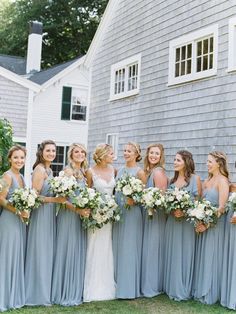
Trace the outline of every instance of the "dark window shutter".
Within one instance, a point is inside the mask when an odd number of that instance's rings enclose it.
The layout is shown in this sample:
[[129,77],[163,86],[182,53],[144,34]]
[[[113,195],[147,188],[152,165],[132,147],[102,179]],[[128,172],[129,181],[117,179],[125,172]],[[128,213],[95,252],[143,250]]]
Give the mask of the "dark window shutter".
[[61,118],[63,120],[70,120],[71,102],[71,94],[72,88],[70,87],[63,87],[62,100]]

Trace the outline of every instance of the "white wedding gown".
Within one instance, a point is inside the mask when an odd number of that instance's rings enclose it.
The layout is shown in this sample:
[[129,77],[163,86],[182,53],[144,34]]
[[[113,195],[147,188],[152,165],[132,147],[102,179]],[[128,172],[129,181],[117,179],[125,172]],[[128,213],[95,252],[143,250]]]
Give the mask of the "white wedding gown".
[[[108,223],[101,228],[94,231],[88,230],[88,239],[86,261],[85,273],[84,286],[84,293],[83,298],[84,302],[103,300],[108,300],[115,299],[115,292],[114,269],[113,259],[112,242],[112,224]],[[102,193],[112,195],[115,184],[114,174],[109,182],[108,182],[100,177],[92,171],[93,181],[93,185],[96,190]]]

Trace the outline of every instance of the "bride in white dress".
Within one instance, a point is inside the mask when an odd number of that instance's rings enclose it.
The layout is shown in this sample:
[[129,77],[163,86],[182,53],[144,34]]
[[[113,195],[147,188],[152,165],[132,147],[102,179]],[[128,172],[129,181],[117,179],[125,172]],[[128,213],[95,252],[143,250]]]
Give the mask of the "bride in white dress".
[[[84,293],[83,298],[84,302],[115,299],[115,292],[114,269],[112,245],[112,224],[108,223],[101,228],[94,231],[88,230],[88,239],[86,261],[84,285]],[[93,157],[96,165],[88,170],[87,175],[88,185],[95,188],[99,192],[112,195],[115,185],[115,171],[111,163],[113,162],[114,156],[113,150],[111,146],[107,144],[99,144],[96,148]]]

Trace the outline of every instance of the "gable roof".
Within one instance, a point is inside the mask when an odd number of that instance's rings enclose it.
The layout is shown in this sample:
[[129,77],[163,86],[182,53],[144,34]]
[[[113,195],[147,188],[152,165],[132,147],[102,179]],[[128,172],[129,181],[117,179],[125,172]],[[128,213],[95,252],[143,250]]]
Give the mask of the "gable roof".
[[109,0],[109,1],[106,8],[102,18],[100,22],[96,32],[91,43],[84,62],[85,66],[89,67],[90,66],[92,62],[97,48],[100,44],[102,40],[102,38],[106,28],[109,24],[113,16],[113,12],[114,12],[119,2],[119,0]]
[[26,73],[26,60],[25,58],[8,55],[6,55],[0,54],[0,66],[17,74],[21,75],[25,75]]
[[80,59],[80,57],[73,60],[57,65],[50,68],[49,69],[38,72],[36,72],[32,75],[29,78],[29,80],[38,84],[41,85],[43,84],[54,77],[59,73],[61,72]]

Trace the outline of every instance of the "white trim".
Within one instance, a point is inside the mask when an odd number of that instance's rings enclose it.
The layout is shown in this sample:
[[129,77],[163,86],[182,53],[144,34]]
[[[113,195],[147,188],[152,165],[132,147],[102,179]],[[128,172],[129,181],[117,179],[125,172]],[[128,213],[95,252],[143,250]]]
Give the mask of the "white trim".
[[0,75],[24,87],[33,91],[38,92],[40,91],[40,85],[37,84],[19,75],[0,66]]
[[15,136],[17,137],[13,136],[13,142],[16,143],[20,143],[18,142],[22,143],[26,143],[26,137],[19,137]]
[[[84,63],[85,59],[86,56],[84,56],[79,59],[64,69],[43,84],[41,86],[41,90],[43,91],[52,85],[57,81],[58,81],[68,74],[72,72],[75,69]],[[87,80],[86,77],[85,80]]]
[[102,40],[103,35],[113,17],[113,13],[115,12],[115,9],[119,2],[119,0],[109,0],[109,1],[106,8],[102,18],[99,24],[99,25],[88,50],[84,64],[85,66],[89,68],[90,67],[94,57],[97,49]]
[[228,68],[227,70],[228,72],[236,70],[236,58],[235,60],[236,54],[236,16],[229,20],[228,29],[229,34],[228,45]]
[[[106,143],[112,145],[114,152],[114,156],[115,154],[114,160],[117,160],[118,158],[118,146],[119,134],[117,133],[107,133],[106,136]],[[114,141],[115,143],[109,143],[108,140],[109,135],[112,139],[112,142]]]
[[[196,31],[180,37],[171,41],[170,40],[169,53],[169,67],[168,82],[168,86],[179,84],[201,79],[207,78],[213,76],[217,74],[218,52],[218,25],[216,24]],[[213,35],[214,39],[213,56],[213,67],[212,69],[200,72],[196,72],[195,68],[196,66],[196,54],[195,45],[196,41],[203,39],[209,35]],[[192,43],[192,73],[181,76],[175,77],[175,52],[178,47],[186,45]]]
[[[110,79],[110,97],[109,101],[111,101],[127,97],[133,96],[138,94],[140,89],[140,84],[141,64],[141,53],[136,55],[135,55],[119,62],[111,66]],[[128,91],[128,70],[127,72],[128,67],[136,63],[138,64],[137,86],[137,88],[132,90]],[[115,76],[115,72],[120,69],[122,69],[125,68],[125,77],[124,84],[125,82],[124,92],[121,92],[117,94],[114,93]]]

